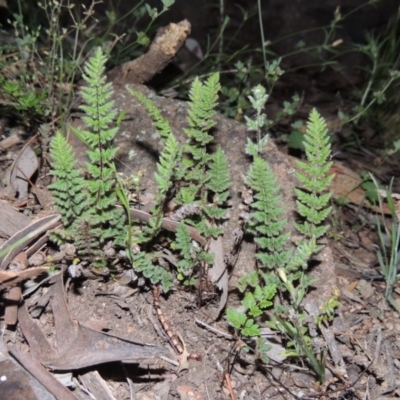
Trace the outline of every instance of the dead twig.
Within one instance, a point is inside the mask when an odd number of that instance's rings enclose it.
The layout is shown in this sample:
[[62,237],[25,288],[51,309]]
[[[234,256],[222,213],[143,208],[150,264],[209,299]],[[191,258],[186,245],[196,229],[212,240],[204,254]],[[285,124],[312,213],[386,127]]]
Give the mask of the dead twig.
[[235,339],[232,335],[225,332],[223,332],[217,329],[212,327],[196,318],[195,317],[195,322],[201,326],[216,334],[217,335],[219,335],[231,340]]
[[172,23],[165,27],[159,29],[147,53],[132,61],[125,63],[114,68],[107,74],[109,80],[123,84],[130,83],[143,83],[147,82],[164,69],[172,60],[185,42],[191,30],[191,26],[188,20],[184,20],[176,24]]
[[236,398],[233,390],[231,381],[231,377],[229,373],[225,373],[224,377],[227,385],[227,388],[229,392],[231,400],[236,400]]
[[161,309],[160,303],[159,302],[160,290],[157,286],[153,286],[153,304],[157,314],[159,320],[166,334],[167,334],[171,344],[176,351],[179,355],[180,366],[179,370],[186,369],[188,368],[187,363],[187,359],[191,358],[196,360],[201,361],[203,355],[197,354],[189,354],[186,349],[184,342],[181,336],[173,330],[171,326],[168,322]]

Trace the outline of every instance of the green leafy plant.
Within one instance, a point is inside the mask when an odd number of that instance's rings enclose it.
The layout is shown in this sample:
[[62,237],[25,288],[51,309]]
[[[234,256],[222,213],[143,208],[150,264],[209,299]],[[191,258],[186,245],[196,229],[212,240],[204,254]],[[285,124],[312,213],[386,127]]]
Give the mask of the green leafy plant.
[[135,271],[142,273],[145,278],[149,279],[152,284],[160,284],[164,292],[168,292],[173,285],[173,281],[172,276],[169,272],[157,264],[157,255],[153,253],[149,253],[144,251],[140,251],[133,255],[133,267]]
[[[53,167],[52,174],[57,180],[48,187],[51,191],[58,209],[62,217],[62,221],[65,227],[71,227],[76,219],[79,218],[86,207],[85,182],[82,173],[80,169],[75,168],[75,156],[71,147],[64,136],[58,131],[50,144],[50,152]],[[69,236],[73,236],[72,232]]]
[[[117,198],[116,191],[117,186],[116,171],[113,162],[117,149],[111,146],[112,141],[118,129],[114,121],[117,115],[111,96],[112,92],[111,84],[107,83],[104,73],[106,58],[99,47],[94,56],[85,64],[83,77],[88,86],[83,87],[81,93],[84,104],[80,107],[85,114],[82,118],[86,125],[86,129],[81,131],[73,130],[89,147],[87,153],[90,160],[87,164],[89,178],[81,179],[79,171],[73,171],[73,163],[72,150],[67,146],[63,137],[59,133],[51,145],[51,158],[55,160],[53,173],[58,179],[56,183],[51,186],[55,194],[56,204],[63,216],[64,222],[68,233],[73,235],[75,245],[80,253],[86,256],[94,256],[96,264],[102,264],[101,253],[101,246],[111,239],[115,246],[125,246],[126,234],[124,230],[124,216],[122,210],[115,208]],[[65,156],[60,157],[64,146]],[[72,210],[67,209],[69,204],[73,205]]]
[[179,251],[179,260],[177,264],[177,278],[185,284],[190,285],[194,285],[194,280],[191,276],[193,271],[193,267],[198,263],[198,254],[200,249],[195,248],[192,244],[192,240],[186,226],[183,222],[180,222],[177,229],[176,236],[176,242],[174,248]]
[[[95,0],[81,7],[77,7],[69,0],[52,1],[44,0],[35,5],[19,0],[9,5],[13,18],[11,22],[14,31],[7,43],[0,42],[0,58],[0,89],[8,96],[0,102],[11,112],[22,117],[24,121],[39,121],[44,122],[50,119],[59,121],[61,126],[69,116],[73,99],[71,87],[80,76],[83,63],[97,47],[102,47],[105,53],[110,53],[108,64],[115,66],[138,57],[142,54],[144,47],[148,46],[155,26],[155,21],[173,5],[176,0],[162,0],[162,9],[152,8],[142,0],[138,1],[125,15],[119,17],[115,11],[105,11],[103,18],[101,12],[97,14],[96,6],[100,3]],[[143,27],[141,32],[136,28],[139,24]],[[124,31],[122,35],[117,34]]]
[[334,176],[327,173],[332,165],[332,161],[329,161],[331,152],[330,147],[330,139],[325,121],[314,108],[311,112],[307,126],[307,130],[304,140],[304,144],[306,156],[308,163],[301,161],[296,161],[301,171],[296,175],[303,188],[296,188],[295,191],[297,198],[296,204],[299,213],[304,220],[300,223],[296,223],[296,228],[307,238],[316,240],[324,235],[330,226],[322,224],[330,213],[332,208],[328,205],[331,197],[328,188]]
[[[210,145],[214,137],[209,133],[215,125],[214,117],[216,113],[217,97],[220,87],[218,74],[214,74],[203,84],[198,79],[194,81],[190,95],[191,100],[188,115],[189,128],[185,129],[188,139],[183,147],[179,145],[171,130],[170,124],[161,115],[152,102],[139,93],[129,88],[130,93],[137,98],[147,110],[155,125],[164,145],[157,166],[155,177],[158,190],[154,206],[151,211],[152,217],[147,228],[143,229],[142,243],[150,241],[159,231],[163,216],[163,206],[168,198],[173,184],[179,187],[178,192],[174,199],[180,206],[180,212],[182,220],[178,227],[175,240],[171,245],[173,250],[179,252],[178,259],[176,266],[178,279],[186,284],[193,284],[195,280],[191,276],[194,269],[202,263],[211,264],[214,257],[203,249],[194,246],[186,225],[192,225],[207,239],[221,234],[222,230],[219,226],[226,214],[230,183],[227,161],[222,149],[218,146],[214,153],[210,153]],[[153,264],[153,269],[158,267]]]
[[142,240],[149,240],[157,234],[161,227],[162,219],[164,215],[163,211],[163,207],[167,198],[168,191],[170,190],[175,180],[178,165],[181,160],[181,147],[173,133],[169,123],[161,114],[159,110],[155,107],[153,103],[142,94],[130,88],[127,88],[131,95],[137,98],[146,109],[155,125],[163,143],[163,148],[156,166],[155,179],[157,186],[157,195],[154,201],[154,205],[151,211],[152,217],[149,222],[148,227],[144,228]]
[[[400,46],[400,41],[398,35],[400,28],[400,15],[398,12],[396,16],[388,25],[385,32],[381,34],[376,34],[368,32],[365,37],[365,44],[355,46],[355,50],[360,52],[369,59],[369,63],[367,67],[362,68],[368,78],[364,87],[359,96],[360,100],[353,110],[354,115],[350,117],[343,115],[344,122],[353,122],[356,124],[363,118],[381,126],[387,124],[388,128],[393,121],[392,117],[388,123],[387,115],[397,111],[397,104],[400,73],[399,66],[399,59],[398,55]],[[385,103],[384,112],[381,105]]]
[[192,218],[187,219],[199,232],[207,237],[211,236],[216,237],[222,233],[222,229],[216,226],[224,217],[226,213],[225,205],[229,194],[229,172],[226,157],[219,147],[215,153],[210,154],[209,147],[214,137],[209,133],[216,124],[215,118],[218,95],[220,89],[219,74],[213,74],[203,85],[198,78],[194,81],[190,93],[190,108],[188,114],[189,128],[185,129],[188,140],[183,149],[183,161],[177,177],[181,182],[181,187],[175,199],[180,205],[196,203],[200,206],[200,213]]
[[[330,195],[321,194],[326,188],[332,178],[326,176],[329,166],[326,162],[330,152],[330,146],[324,122],[315,111],[311,113],[305,140],[306,154],[310,164],[300,163],[304,171],[298,174],[299,180],[304,185],[304,189],[297,189],[299,213],[306,220],[297,224],[305,237],[293,249],[288,246],[290,235],[287,231],[287,221],[284,216],[285,210],[281,203],[280,188],[270,166],[261,156],[261,152],[267,141],[267,136],[262,137],[262,131],[266,123],[266,116],[261,112],[268,98],[264,88],[259,85],[254,88],[249,99],[257,113],[254,120],[247,119],[248,130],[256,132],[256,142],[248,139],[246,150],[253,160],[246,178],[246,183],[253,193],[253,200],[249,207],[248,232],[252,234],[257,245],[256,257],[257,261],[257,270],[242,278],[238,284],[238,289],[246,294],[241,303],[242,310],[227,309],[227,320],[240,334],[246,337],[260,335],[260,327],[256,319],[268,308],[272,308],[267,315],[273,315],[267,322],[268,326],[282,333],[287,339],[287,356],[306,357],[321,383],[325,378],[324,356],[317,358],[314,353],[311,340],[307,333],[306,315],[301,306],[303,299],[312,280],[305,272],[312,255],[319,249],[315,241],[326,232],[325,226],[319,227],[331,210],[327,206]],[[263,360],[267,360],[268,343],[257,341],[255,351]],[[280,304],[273,301],[277,293],[286,301]],[[258,347],[261,342],[262,350]]]
[[0,86],[4,94],[9,95],[11,98],[10,102],[6,105],[14,107],[14,109],[23,115],[27,114],[36,117],[42,117],[48,115],[48,109],[46,109],[46,102],[48,94],[45,89],[37,94],[33,88],[26,87],[25,83],[21,81],[12,82],[7,80],[4,76],[0,76]]
[[[161,229],[162,220],[164,216],[164,205],[168,197],[169,191],[174,183],[178,164],[181,160],[181,147],[178,142],[173,133],[169,123],[161,114],[151,101],[142,94],[128,87],[128,90],[132,96],[136,97],[146,109],[150,116],[164,145],[156,165],[155,180],[157,187],[157,194],[154,200],[154,205],[150,211],[152,215],[147,226],[143,228],[136,241],[143,245],[153,239]],[[142,250],[133,256],[133,266],[136,271],[140,272],[154,284],[160,283],[164,292],[167,292],[173,284],[172,275],[169,273],[155,261],[157,257],[156,253],[152,253],[150,248],[146,248],[146,251]],[[179,236],[180,229],[177,233]]]
[[339,289],[335,288],[333,292],[331,297],[326,302],[322,304],[321,309],[321,314],[316,317],[316,321],[315,321],[320,329],[322,325],[327,323],[333,320],[334,316],[334,313],[337,307],[341,304],[340,301],[340,293]]
[[[72,10],[74,6],[68,1],[54,1],[45,0],[38,3],[34,8],[25,2],[18,1],[13,5],[17,12],[13,13],[14,39],[9,49],[0,48],[0,53],[14,53],[13,58],[6,57],[1,69],[0,78],[0,88],[6,93],[10,95],[11,102],[6,101],[5,105],[12,109],[26,120],[45,121],[49,118],[58,119],[64,122],[69,112],[72,100],[71,90],[65,90],[73,84],[82,62],[84,48],[77,47],[86,40],[80,40],[86,24],[93,14],[94,1],[79,24],[75,19]],[[62,14],[69,14],[73,23],[71,27],[61,27],[60,20]],[[47,50],[42,51],[45,45]],[[6,72],[11,70],[11,74]]]
[[262,314],[264,310],[272,306],[273,304],[271,300],[273,299],[276,293],[276,286],[272,284],[272,285],[262,287],[257,284],[254,288],[254,292],[248,292],[240,304],[248,311],[245,313],[230,309],[227,310],[227,318],[233,327],[239,330],[243,335],[248,337],[257,336],[261,333],[259,326],[253,319],[258,317]]
[[[184,222],[195,227],[200,234],[207,240],[212,237],[216,238],[223,233],[220,225],[226,215],[230,183],[228,165],[224,152],[219,146],[214,153],[210,153],[210,145],[214,139],[210,133],[215,124],[215,118],[219,89],[220,91],[219,74],[213,74],[203,84],[198,78],[194,81],[190,91],[190,107],[188,113],[188,120],[189,128],[184,129],[188,139],[183,148],[182,162],[176,177],[180,182],[180,188],[175,198],[176,202],[182,206],[194,205],[198,206],[198,212],[186,216]],[[196,253],[196,261],[191,268],[195,268],[200,263],[212,264],[213,256],[202,249]]]

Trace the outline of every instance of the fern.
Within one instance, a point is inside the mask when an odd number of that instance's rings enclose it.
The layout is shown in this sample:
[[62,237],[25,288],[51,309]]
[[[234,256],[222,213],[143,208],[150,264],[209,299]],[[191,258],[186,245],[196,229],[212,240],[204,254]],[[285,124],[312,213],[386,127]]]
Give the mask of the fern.
[[228,164],[225,155],[220,146],[218,146],[216,152],[211,155],[209,170],[208,171],[207,182],[205,186],[213,195],[211,205],[206,204],[203,208],[204,213],[208,218],[208,219],[213,225],[220,223],[226,216],[227,211],[226,206],[229,195],[230,181]]
[[117,183],[115,168],[113,162],[118,149],[110,146],[118,129],[114,121],[118,112],[114,108],[114,103],[111,99],[113,93],[111,84],[106,82],[106,78],[104,72],[107,59],[99,47],[95,54],[86,64],[84,68],[83,78],[87,84],[81,91],[84,104],[80,107],[85,114],[82,118],[88,128],[80,132],[80,136],[91,148],[87,151],[90,161],[86,165],[91,178],[86,181],[89,195],[88,196],[89,205],[86,211],[85,219],[90,225],[90,232],[103,243],[107,240],[113,239],[115,245],[124,245],[126,235],[124,231],[124,217],[123,212],[115,207],[117,201],[116,190]]
[[186,226],[183,222],[180,222],[178,226],[176,234],[176,238],[175,249],[179,251],[179,255],[180,259],[177,264],[178,273],[177,278],[185,284],[192,284],[194,283],[192,279],[188,278],[191,274],[194,266],[197,262],[198,253],[192,245],[192,240]]
[[57,132],[50,145],[50,155],[52,159],[53,170],[50,173],[58,179],[48,187],[52,192],[57,208],[61,215],[64,226],[70,226],[75,219],[81,215],[85,207],[85,191],[84,193],[85,184],[84,180],[79,169],[75,169],[75,159],[73,151],[65,138],[60,132]]
[[[256,258],[258,262],[256,270],[241,279],[238,284],[238,289],[246,294],[241,303],[244,310],[227,310],[227,321],[244,336],[260,336],[260,328],[255,318],[261,316],[265,309],[272,306],[275,295],[278,291],[281,298],[289,300],[288,305],[276,303],[272,311],[273,317],[266,322],[272,328],[280,331],[288,340],[288,355],[306,356],[321,382],[324,380],[325,369],[323,363],[317,360],[313,352],[312,344],[305,325],[305,314],[301,306],[303,299],[312,280],[304,271],[307,267],[311,256],[318,250],[314,231],[298,244],[294,251],[287,249],[291,234],[285,233],[287,220],[283,217],[285,208],[281,205],[281,198],[279,185],[268,163],[260,157],[261,151],[267,142],[267,136],[261,137],[261,131],[267,117],[261,112],[268,97],[262,87],[253,88],[253,95],[250,99],[257,112],[256,121],[247,119],[248,130],[257,132],[257,143],[247,140],[246,153],[254,158],[245,181],[253,193],[253,201],[249,206],[249,218],[246,230],[254,236],[254,241],[257,245]],[[319,137],[322,122],[315,120],[315,114],[311,114],[314,125],[311,129],[314,136],[308,137],[307,156],[314,165],[313,169],[307,169],[308,176],[302,175],[301,180],[314,195],[325,189],[330,180],[324,178],[328,167],[322,162],[329,156],[324,138]],[[306,214],[313,223],[319,224],[330,210],[325,210],[317,215],[329,199],[329,196],[309,197],[307,192],[302,191],[297,202],[313,211]],[[262,360],[267,360],[268,343],[257,342],[257,349]],[[312,175],[318,168],[318,174]],[[316,153],[322,149],[322,154]]]
[[254,197],[254,201],[250,206],[250,217],[247,230],[255,235],[255,240],[260,250],[256,255],[257,259],[261,262],[262,267],[273,270],[280,266],[287,264],[291,255],[291,251],[285,250],[290,234],[283,232],[287,221],[282,216],[284,211],[284,207],[280,206],[281,200],[278,183],[267,162],[263,160],[260,156],[256,156],[250,169],[247,178],[247,182],[250,188],[255,192]]
[[258,325],[253,318],[259,317],[263,312],[266,309],[272,306],[272,300],[276,293],[276,285],[270,285],[262,287],[258,285],[256,285],[253,292],[248,292],[245,296],[241,303],[242,307],[246,309],[247,313],[245,314],[239,311],[228,309],[227,312],[227,317],[233,327],[240,329],[242,334],[248,337],[260,335],[261,331]]
[[[57,207],[62,213],[66,230],[69,234],[69,238],[74,240],[78,253],[85,256],[95,256],[95,264],[103,264],[100,248],[106,241],[113,240],[114,245],[123,246],[125,242],[124,216],[122,211],[114,207],[117,201],[116,191],[117,187],[116,172],[113,162],[117,149],[112,147],[111,143],[118,129],[114,121],[116,114],[114,103],[111,99],[113,92],[110,84],[106,83],[106,79],[104,74],[106,58],[99,47],[95,54],[85,65],[83,77],[87,84],[81,91],[84,104],[80,107],[85,114],[82,118],[88,128],[82,131],[73,130],[89,147],[87,153],[90,160],[87,164],[89,179],[80,179],[80,170],[74,170],[72,151],[63,138],[59,133],[52,141],[50,154],[54,161],[53,166],[53,174],[59,179],[50,187],[54,194]],[[74,200],[64,201],[71,198]]]
[[298,165],[302,172],[297,173],[297,177],[302,184],[302,188],[296,188],[295,192],[297,196],[297,209],[300,215],[305,220],[300,223],[296,223],[296,228],[307,238],[313,238],[317,239],[324,235],[328,229],[328,225],[323,225],[324,221],[331,212],[331,208],[328,204],[331,197],[331,193],[326,191],[334,176],[327,174],[333,162],[328,161],[331,153],[330,140],[325,121],[314,108],[310,115],[304,140],[304,145],[308,162],[297,161]]
[[142,94],[130,88],[127,88],[131,95],[137,98],[146,109],[152,119],[163,142],[164,146],[159,158],[154,175],[158,190],[154,203],[155,203],[151,211],[152,215],[147,228],[144,228],[143,236],[142,240],[148,240],[156,235],[161,227],[163,215],[163,207],[166,200],[167,193],[171,188],[175,179],[176,170],[181,157],[181,148],[173,133],[169,123],[161,114],[159,110],[155,107],[153,103]]
[[133,266],[136,272],[140,272],[154,284],[161,284],[163,291],[166,292],[173,286],[172,276],[165,269],[160,266],[153,263],[151,254],[140,251],[133,256]]
[[207,147],[214,138],[208,133],[215,125],[214,117],[216,113],[215,109],[217,105],[217,95],[220,88],[218,74],[213,74],[203,85],[198,78],[194,81],[190,91],[190,108],[188,114],[188,118],[189,128],[184,129],[189,141],[184,145],[184,156],[183,163],[179,177],[187,184],[181,190],[175,199],[182,204],[187,204],[196,201],[200,196],[200,192],[204,187],[210,176],[206,174],[208,162],[211,160],[211,155],[207,152]]
[[[164,146],[158,162],[155,177],[158,191],[148,227],[144,229],[144,234],[141,240],[147,242],[155,236],[161,227],[163,215],[163,207],[174,182],[180,181],[180,188],[174,200],[183,207],[177,211],[185,218],[179,225],[176,235],[176,240],[172,245],[174,249],[178,251],[177,275],[179,280],[187,284],[193,283],[191,276],[194,267],[202,262],[210,265],[213,261],[213,255],[194,247],[185,224],[193,225],[204,237],[217,237],[223,232],[219,225],[226,216],[226,205],[229,194],[230,181],[228,164],[224,153],[219,146],[214,153],[210,152],[209,146],[214,139],[210,132],[216,123],[214,119],[220,87],[218,74],[214,74],[205,83],[195,80],[190,91],[190,106],[188,114],[188,120],[189,128],[184,130],[188,138],[186,145],[181,147],[173,134],[169,123],[163,117],[153,103],[140,93],[128,88],[129,92],[138,99],[147,110],[153,121],[163,142]],[[152,263],[147,263],[145,269],[150,277]]]
[[213,136],[209,134],[210,130],[216,125],[214,118],[216,114],[216,108],[218,104],[218,93],[221,88],[219,81],[219,74],[217,73],[210,76],[204,84],[197,78],[194,81],[189,94],[191,105],[188,115],[189,128],[185,130],[190,142],[185,150],[192,154],[194,159],[207,161],[208,157],[205,151],[205,146],[213,140]]
[[209,146],[214,139],[210,132],[216,124],[215,119],[219,88],[219,74],[213,74],[204,84],[197,78],[190,89],[190,108],[188,114],[189,128],[185,129],[188,140],[184,147],[183,160],[181,168],[177,177],[181,179],[181,188],[175,199],[179,204],[186,204],[197,203],[200,207],[200,212],[197,216],[187,219],[188,223],[194,225],[199,232],[207,237],[218,237],[223,231],[218,226],[226,215],[226,204],[229,194],[230,182],[228,164],[224,153],[219,146],[215,153],[210,153]]

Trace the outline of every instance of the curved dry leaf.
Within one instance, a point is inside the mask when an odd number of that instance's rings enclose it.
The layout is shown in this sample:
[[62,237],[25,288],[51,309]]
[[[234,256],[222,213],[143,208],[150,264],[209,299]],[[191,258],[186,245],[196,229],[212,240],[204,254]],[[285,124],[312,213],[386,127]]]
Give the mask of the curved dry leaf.
[[12,287],[25,280],[33,278],[49,270],[50,267],[43,267],[39,267],[29,268],[25,270],[19,272],[1,271],[0,269],[0,290],[7,288]]
[[23,199],[28,197],[29,182],[28,181],[37,170],[39,165],[37,157],[35,153],[29,145],[27,145],[22,149],[17,158],[12,165],[10,171],[10,177],[9,184],[11,185],[15,183],[18,188],[18,199]]
[[11,260],[26,246],[43,233],[60,225],[60,220],[61,216],[58,214],[53,214],[44,217],[31,223],[31,224],[16,233],[0,247],[0,253],[5,252],[6,253],[0,256],[0,269],[6,269]]
[[212,283],[215,283],[222,293],[221,294],[218,310],[218,315],[225,306],[227,300],[228,292],[228,275],[224,258],[224,252],[222,238],[220,235],[217,239],[211,239],[209,246],[209,253],[214,254],[214,258],[213,267],[209,271],[209,277]]

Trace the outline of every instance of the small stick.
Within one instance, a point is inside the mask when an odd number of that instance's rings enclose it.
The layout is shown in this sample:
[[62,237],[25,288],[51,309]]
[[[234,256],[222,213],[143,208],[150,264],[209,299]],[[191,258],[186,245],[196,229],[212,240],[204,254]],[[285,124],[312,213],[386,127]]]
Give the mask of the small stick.
[[195,317],[195,322],[201,326],[202,326],[206,328],[210,331],[216,334],[232,340],[235,339],[233,335],[226,333],[215,328],[196,318]]
[[[157,313],[158,318],[173,347],[180,355],[184,353],[185,350],[182,345],[183,341],[180,336],[175,333],[162,312],[161,307],[159,302],[159,298],[161,291],[157,286],[153,286],[153,301],[154,307]],[[202,359],[202,356],[198,354],[191,354],[187,357],[190,358],[195,359],[199,361]]]
[[236,399],[232,386],[231,377],[229,373],[225,373],[224,378],[225,376],[226,384],[227,384],[227,388],[229,392],[231,400],[236,400]]
[[173,331],[166,318],[163,314],[161,310],[160,304],[159,302],[160,290],[157,286],[153,286],[153,303],[157,313],[157,315],[162,326],[165,332],[168,336],[171,343],[177,352],[180,354],[183,352],[183,348],[177,336]]

